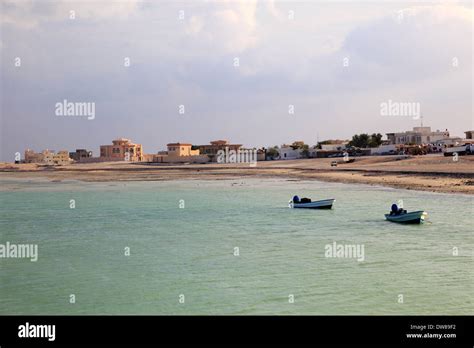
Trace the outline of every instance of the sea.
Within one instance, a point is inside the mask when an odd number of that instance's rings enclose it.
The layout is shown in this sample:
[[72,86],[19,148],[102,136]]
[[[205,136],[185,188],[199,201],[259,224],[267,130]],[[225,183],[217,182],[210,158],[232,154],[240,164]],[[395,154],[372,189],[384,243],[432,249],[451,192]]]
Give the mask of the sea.
[[[0,315],[81,315],[85,314],[162,315],[437,315],[474,314],[474,231],[473,227],[474,197],[469,195],[424,192],[376,186],[279,179],[238,178],[226,180],[140,181],[96,182],[5,179],[0,180],[0,243],[37,245],[37,258],[0,257]],[[429,213],[423,225],[402,225],[386,221],[384,217],[392,203],[399,203],[408,211],[423,210]],[[288,202],[295,195],[317,199],[336,198],[332,210],[289,209]]]

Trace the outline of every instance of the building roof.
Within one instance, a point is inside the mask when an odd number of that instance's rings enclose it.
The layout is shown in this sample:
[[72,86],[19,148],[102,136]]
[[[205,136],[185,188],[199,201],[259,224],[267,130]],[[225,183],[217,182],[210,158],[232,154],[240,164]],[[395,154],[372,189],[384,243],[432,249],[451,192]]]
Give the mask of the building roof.
[[200,145],[196,145],[197,147],[202,148],[218,148],[227,147],[232,148],[237,147],[241,147],[244,145],[240,144],[232,144],[226,143],[228,144],[212,144]]
[[411,130],[404,131],[398,132],[394,132],[386,133],[386,135],[413,135],[415,134],[428,135],[439,134],[437,135],[448,134],[450,130],[447,129],[443,131],[438,129],[436,131],[432,131],[430,127],[413,127],[413,129]]
[[166,145],[168,146],[192,146],[192,144],[188,143],[181,143],[177,142],[179,143],[170,143]]

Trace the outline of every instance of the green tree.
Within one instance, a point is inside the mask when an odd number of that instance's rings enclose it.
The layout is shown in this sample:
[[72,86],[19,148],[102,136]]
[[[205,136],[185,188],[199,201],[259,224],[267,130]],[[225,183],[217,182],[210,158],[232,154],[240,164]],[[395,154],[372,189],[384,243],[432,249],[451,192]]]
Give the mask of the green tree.
[[266,152],[266,157],[269,158],[274,159],[278,157],[279,155],[279,150],[278,146],[276,146],[269,148]]
[[302,144],[298,142],[295,142],[289,146],[294,150],[301,149],[303,149],[306,145],[307,144],[300,145]]
[[309,146],[305,144],[302,148],[301,155],[304,158],[309,158],[310,154],[309,150]]
[[375,147],[379,147],[382,143],[382,135],[379,133],[373,133],[370,137],[368,144],[368,146],[372,148]]
[[351,146],[361,148],[367,148],[368,146],[369,138],[370,138],[368,134],[364,133],[363,134],[357,135],[357,134],[353,136],[351,141],[349,142],[349,146]]
[[382,143],[382,135],[379,133],[374,133],[370,136],[365,133],[361,133],[363,134],[358,134],[354,135],[348,145],[351,147],[361,148],[376,147],[380,146]]

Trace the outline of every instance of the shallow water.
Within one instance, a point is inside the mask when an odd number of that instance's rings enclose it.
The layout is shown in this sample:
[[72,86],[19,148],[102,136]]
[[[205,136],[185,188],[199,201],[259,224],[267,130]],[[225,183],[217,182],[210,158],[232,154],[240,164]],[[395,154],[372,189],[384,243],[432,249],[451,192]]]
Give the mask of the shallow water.
[[[10,180],[1,182],[0,242],[38,244],[39,260],[0,258],[0,314],[473,314],[473,196],[419,192],[361,185],[279,180],[235,179],[218,181],[121,182],[100,183],[28,181]],[[398,225],[384,220],[384,213],[400,198],[406,210],[427,210],[428,222],[423,225]],[[337,198],[333,211],[288,209],[287,202],[295,194],[316,199]],[[325,246],[331,243],[364,245],[364,260],[325,257]],[[70,209],[70,199],[75,200],[76,208]],[[69,303],[70,294],[74,294],[76,303]],[[130,248],[130,256],[124,256],[126,247]],[[458,256],[453,256],[453,248],[458,248]],[[180,294],[184,295],[184,303],[180,303]],[[238,246],[239,256],[233,255]]]

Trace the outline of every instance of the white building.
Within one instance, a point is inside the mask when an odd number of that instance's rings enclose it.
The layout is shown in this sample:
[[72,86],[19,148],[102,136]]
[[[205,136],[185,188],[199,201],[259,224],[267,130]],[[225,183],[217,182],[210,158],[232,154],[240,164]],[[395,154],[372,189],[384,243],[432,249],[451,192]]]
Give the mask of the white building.
[[427,144],[432,144],[440,140],[447,139],[450,137],[449,130],[441,131],[431,131],[431,127],[414,127],[412,131],[401,132],[397,133],[386,133],[387,137],[391,144],[414,144],[418,145]]
[[301,154],[302,150],[303,149],[298,149],[294,150],[291,146],[287,145],[282,145],[279,150],[280,158],[280,159],[285,160],[290,160],[302,158]]
[[451,146],[456,146],[462,143],[464,143],[462,138],[457,137],[455,138],[442,139],[434,142],[435,145],[438,146],[444,147]]
[[343,143],[326,144],[322,144],[321,146],[321,150],[324,151],[342,151],[346,148],[347,142]]
[[380,145],[379,147],[375,148],[370,148],[370,154],[373,155],[379,155],[383,154],[396,153],[397,149],[396,150],[396,145],[392,144],[388,144],[390,145]]

